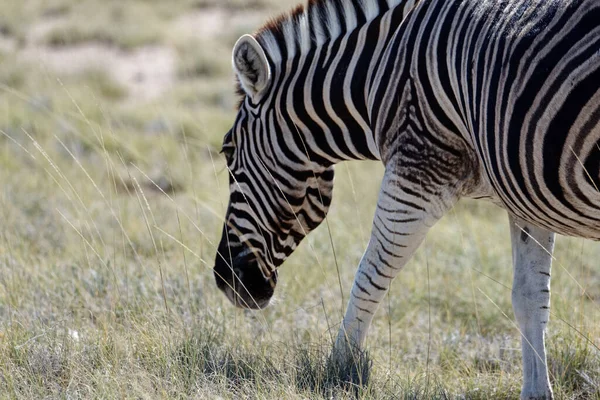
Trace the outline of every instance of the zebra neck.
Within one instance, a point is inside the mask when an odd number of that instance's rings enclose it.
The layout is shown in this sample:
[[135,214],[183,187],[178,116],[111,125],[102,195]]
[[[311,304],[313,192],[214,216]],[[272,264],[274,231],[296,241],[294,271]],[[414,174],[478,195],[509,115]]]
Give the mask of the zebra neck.
[[273,64],[277,77],[275,81],[278,86],[276,103],[283,106],[286,114],[287,125],[292,127],[291,131],[301,136],[300,144],[311,159],[322,165],[332,164],[345,160],[380,159],[380,150],[373,134],[368,102],[370,90],[384,52],[394,33],[395,29],[402,21],[408,10],[409,1],[404,3],[408,7],[395,7],[358,28],[323,45],[313,47],[280,64]]

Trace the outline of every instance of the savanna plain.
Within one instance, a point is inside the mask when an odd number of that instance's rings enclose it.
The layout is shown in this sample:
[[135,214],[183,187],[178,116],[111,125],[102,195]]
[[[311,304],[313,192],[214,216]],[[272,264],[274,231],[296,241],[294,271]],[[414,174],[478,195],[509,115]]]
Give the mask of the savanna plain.
[[[230,64],[231,48],[240,35],[254,31],[263,21],[292,6],[296,0],[81,0],[1,0],[0,15],[0,398],[85,398],[310,399],[354,397],[364,399],[509,399],[519,397],[521,379],[520,342],[510,303],[512,271],[507,217],[502,210],[483,202],[463,201],[431,231],[425,243],[394,283],[375,320],[368,338],[370,380],[362,385],[344,384],[326,360],[340,322],[356,268],[367,242],[382,169],[376,162],[347,163],[337,166],[333,206],[326,223],[308,237],[281,269],[275,302],[263,312],[236,310],[215,287],[211,269],[228,199],[228,173],[219,152],[221,140],[233,122],[237,102]],[[584,240],[559,237],[553,269],[551,320],[548,333],[549,367],[557,399],[600,398],[600,246]]]

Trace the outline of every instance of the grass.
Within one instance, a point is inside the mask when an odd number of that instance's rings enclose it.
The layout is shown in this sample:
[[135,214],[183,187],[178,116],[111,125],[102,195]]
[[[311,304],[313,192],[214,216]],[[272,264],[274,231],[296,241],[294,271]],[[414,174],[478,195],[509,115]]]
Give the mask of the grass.
[[[155,99],[139,101],[107,70],[89,69],[67,74],[17,57],[23,48],[1,56],[0,73],[0,217],[0,398],[310,398],[502,399],[518,397],[521,382],[520,343],[510,305],[512,270],[507,218],[501,210],[483,202],[463,201],[434,228],[419,251],[395,282],[368,336],[368,383],[362,386],[345,383],[327,358],[341,318],[341,304],[332,246],[336,249],[344,295],[349,292],[356,267],[367,242],[382,169],[376,162],[348,163],[338,166],[333,207],[329,218],[332,239],[323,227],[312,233],[282,268],[274,304],[260,313],[235,310],[216,287],[210,270],[227,200],[227,173],[217,148],[234,117],[235,96],[229,67],[230,31],[205,44],[190,36],[177,37],[169,28],[179,16],[221,6],[213,0],[190,1],[169,5],[156,1],[110,2],[108,9],[125,8],[122,16],[147,15],[145,28],[161,46],[173,48],[178,62],[172,87]],[[600,274],[597,267],[600,247],[579,239],[559,238],[553,272],[552,313],[548,342],[551,377],[557,399],[599,398],[600,360],[597,348],[599,325]],[[58,18],[67,26],[86,26],[84,15],[94,15],[100,2],[55,1],[7,2],[6,16],[23,16],[22,25],[5,30],[10,37],[28,37],[28,31],[47,18]],[[248,12],[257,7],[266,14],[289,3],[227,1],[228,12]],[[119,29],[111,46],[122,47],[130,39]],[[111,21],[111,11],[98,12],[98,21]],[[147,43],[133,40],[130,50]]]
[[231,61],[228,57],[222,58],[218,58],[214,57],[220,46],[217,44],[196,39],[180,44],[177,49],[180,61],[178,67],[177,75],[182,80],[188,80],[196,78],[211,77],[221,77],[226,76],[230,73],[231,67]]
[[92,42],[118,47],[124,50],[130,50],[143,45],[154,45],[160,43],[160,38],[165,35],[161,32],[165,25],[161,23],[162,19],[168,17],[162,8],[152,7],[152,5],[142,1],[124,2],[110,1],[103,3],[92,1],[86,1],[77,4],[69,13],[61,17],[60,23],[49,30],[42,39],[43,43],[54,47],[71,46]]

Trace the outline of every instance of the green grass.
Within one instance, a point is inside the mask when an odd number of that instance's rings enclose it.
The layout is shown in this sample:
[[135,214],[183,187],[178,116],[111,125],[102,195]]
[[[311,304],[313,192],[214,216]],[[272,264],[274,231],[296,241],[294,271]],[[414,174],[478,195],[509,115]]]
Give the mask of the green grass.
[[[216,1],[185,1],[167,7],[160,1],[110,2],[103,12],[100,2],[55,1],[7,2],[6,16],[23,16],[23,24],[5,29],[11,37],[27,37],[28,29],[49,16],[64,19],[64,27],[88,25],[86,18],[98,12],[98,25],[116,37],[110,45],[131,49],[148,42],[128,39],[126,33],[101,23],[115,17],[110,10],[119,9],[127,22],[138,12],[147,22],[139,33],[151,32],[152,42],[172,48],[178,59],[173,86],[158,97],[147,102],[133,101],[127,88],[115,80],[109,71],[92,68],[68,75],[22,59],[9,52],[0,58],[0,220],[0,398],[269,398],[312,399],[357,397],[424,399],[435,398],[502,399],[518,397],[521,383],[520,343],[511,308],[511,254],[506,214],[488,203],[463,201],[432,230],[423,246],[394,283],[375,320],[368,338],[369,382],[362,386],[346,384],[328,360],[332,337],[336,335],[343,309],[332,248],[336,250],[345,300],[348,295],[356,267],[367,242],[382,169],[376,162],[348,163],[338,166],[334,202],[329,218],[332,237],[324,226],[311,234],[281,269],[275,302],[261,313],[235,310],[216,288],[211,269],[227,200],[227,174],[218,147],[234,118],[233,80],[229,69],[231,32],[224,32],[209,44],[192,37],[175,37],[168,24],[183,14],[217,6]],[[548,342],[551,378],[557,399],[599,398],[600,358],[596,346],[599,336],[600,247],[583,239],[559,238],[553,272],[552,313]],[[230,12],[281,9],[285,3],[228,1],[225,5]]]

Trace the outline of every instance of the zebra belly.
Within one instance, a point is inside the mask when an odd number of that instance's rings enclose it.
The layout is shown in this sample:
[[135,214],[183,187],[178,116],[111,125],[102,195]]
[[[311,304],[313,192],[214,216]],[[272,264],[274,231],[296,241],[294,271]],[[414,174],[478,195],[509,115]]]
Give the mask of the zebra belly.
[[[482,90],[471,97],[472,128],[480,160],[490,184],[504,207],[511,213],[536,225],[564,235],[600,240],[600,4],[597,0],[547,1],[534,0],[535,12],[515,18],[507,23],[504,16],[491,23],[485,35],[491,38],[479,47],[473,66],[474,76],[472,82],[480,82]],[[488,18],[499,2],[483,2],[485,8],[489,3],[491,11],[475,18]],[[527,4],[520,0],[510,0],[515,6]]]
[[[536,99],[523,118],[513,119],[506,134],[497,135],[492,141],[488,135],[489,156],[487,160],[490,182],[505,207],[513,214],[537,225],[561,234],[600,240],[600,62],[595,64],[595,71],[584,79],[564,84],[564,88],[543,100]],[[513,109],[514,115],[519,115],[516,104]]]

